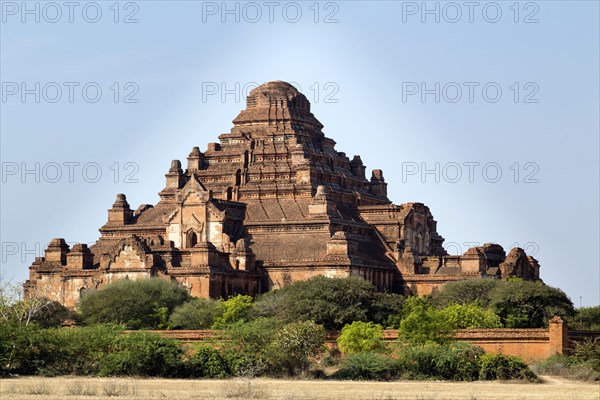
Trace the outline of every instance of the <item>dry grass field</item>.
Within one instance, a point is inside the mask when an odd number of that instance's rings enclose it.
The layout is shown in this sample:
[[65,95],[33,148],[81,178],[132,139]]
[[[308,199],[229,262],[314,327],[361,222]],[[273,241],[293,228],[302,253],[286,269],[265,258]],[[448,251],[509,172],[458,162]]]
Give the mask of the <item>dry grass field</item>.
[[185,380],[69,377],[50,378],[27,377],[15,379],[0,379],[0,399],[5,400],[72,400],[79,399],[86,400],[122,398],[128,400],[175,399],[225,399],[310,400],[314,399],[343,400],[392,400],[397,399],[420,400],[518,400],[522,399],[565,400],[600,400],[600,388],[599,383],[578,382],[546,377],[544,383],[536,384],[509,382],[470,382],[466,383],[423,381],[390,382],[386,383],[301,380],[248,379],[214,380]]

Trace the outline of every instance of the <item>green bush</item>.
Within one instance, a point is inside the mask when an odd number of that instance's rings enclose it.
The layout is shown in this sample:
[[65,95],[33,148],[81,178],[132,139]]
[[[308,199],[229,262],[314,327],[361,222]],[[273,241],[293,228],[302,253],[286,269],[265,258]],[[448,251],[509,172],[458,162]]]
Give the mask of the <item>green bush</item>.
[[600,331],[600,306],[595,306],[593,307],[584,307],[576,309],[576,314],[571,317],[567,319],[570,329],[579,330],[591,330]]
[[0,370],[3,374],[14,373],[29,375],[59,375],[70,374],[85,375],[98,373],[101,358],[108,352],[111,345],[122,328],[115,326],[99,325],[91,327],[77,328],[63,328],[41,329],[34,325],[21,325],[1,324],[0,329]]
[[289,324],[284,326],[276,332],[272,342],[273,349],[281,362],[283,367],[287,369],[288,374],[291,376],[295,375],[298,369],[300,369],[303,377],[309,366],[309,357],[318,356],[322,351],[324,346],[325,332],[322,326],[316,324],[312,321],[302,321]]
[[257,299],[255,312],[257,316],[276,317],[286,323],[311,320],[329,330],[340,329],[345,325],[355,321],[370,321],[385,325],[390,317],[399,314],[402,302],[402,295],[378,293],[371,283],[359,277],[329,278],[322,276],[317,276],[307,280],[295,282],[283,289],[263,295]]
[[253,297],[246,295],[237,295],[236,297],[232,297],[221,304],[222,312],[215,316],[213,327],[215,329],[224,329],[231,325],[241,322],[244,322],[248,320],[253,304]]
[[172,329],[209,329],[214,323],[216,318],[220,317],[223,312],[223,302],[218,300],[199,298],[195,298],[175,308],[172,313],[169,319],[169,324]]
[[190,376],[196,378],[217,378],[221,379],[230,376],[231,374],[227,359],[216,349],[212,347],[204,345],[200,345],[195,350],[194,354],[189,357],[186,361],[186,366]]
[[484,353],[482,349],[467,343],[452,343],[445,345],[431,342],[426,344],[406,346],[402,348],[398,355],[398,367],[399,373],[403,378],[412,379],[439,379],[459,381],[470,381],[478,379],[479,373],[479,363],[481,358]]
[[279,326],[279,322],[274,318],[258,318],[247,323],[239,322],[228,327],[225,333],[225,338],[229,340],[229,346],[223,355],[226,359],[233,375],[240,376],[258,376],[275,372],[275,367],[277,356],[273,351],[272,341]]
[[571,301],[564,292],[559,289],[548,286],[538,281],[505,281],[495,286],[489,293],[490,301],[490,308],[499,315],[504,325],[509,328],[534,328],[547,327],[549,318],[558,315],[564,318],[574,315],[574,309]]
[[574,348],[572,357],[576,360],[581,363],[586,363],[593,369],[598,372],[600,372],[600,338],[596,337],[597,338],[588,338],[581,342],[576,343]]
[[480,360],[480,364],[479,379],[484,380],[515,380],[536,381],[538,378],[521,359],[513,356],[509,356],[501,354],[497,354],[485,353]]
[[141,331],[119,336],[113,343],[109,353],[102,357],[101,362],[100,374],[106,376],[124,375],[135,376],[155,376],[168,377],[177,376],[182,368],[182,359],[183,349],[178,341],[166,338],[154,333]]
[[472,304],[455,304],[446,307],[439,311],[452,324],[454,329],[481,328],[501,328],[502,325],[500,317],[490,310],[484,309],[474,303]]
[[399,338],[405,341],[415,344],[423,344],[428,342],[445,343],[451,341],[455,330],[454,326],[450,321],[445,314],[434,308],[431,303],[427,298],[410,297],[405,302],[403,313],[403,318],[400,324],[399,333]]
[[0,324],[0,376],[4,376],[11,373],[24,374],[34,374],[38,371],[34,364],[33,349],[31,345],[31,340],[41,329],[36,325],[26,325],[15,322],[11,323],[4,322]]
[[397,363],[389,357],[378,353],[368,352],[364,352],[351,355],[342,361],[341,368],[332,375],[332,379],[347,380],[374,380],[387,381],[392,379],[397,376]]
[[490,292],[498,285],[503,282],[495,279],[470,279],[461,281],[450,282],[443,285],[441,290],[433,293],[433,301],[436,306],[442,308],[454,304],[471,304],[475,303],[487,309],[490,302]]
[[339,337],[336,339],[340,350],[345,353],[350,354],[379,351],[385,348],[384,337],[384,331],[381,326],[370,322],[355,321],[351,324],[344,326]]
[[157,278],[151,278],[132,281],[127,279],[118,281],[98,290],[86,291],[82,297],[79,305],[83,320],[86,324],[91,325],[99,323],[113,323],[123,325],[128,329],[165,329],[168,325],[168,319],[173,309],[189,300],[190,296],[185,288],[176,283]]

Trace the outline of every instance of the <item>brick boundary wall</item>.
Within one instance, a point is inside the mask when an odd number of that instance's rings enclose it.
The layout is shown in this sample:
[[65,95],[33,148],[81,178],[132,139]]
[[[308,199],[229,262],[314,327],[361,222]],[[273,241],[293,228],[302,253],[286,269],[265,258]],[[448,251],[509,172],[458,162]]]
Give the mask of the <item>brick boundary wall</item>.
[[[554,317],[549,322],[549,328],[525,329],[511,329],[507,328],[493,329],[466,329],[458,331],[455,336],[457,341],[468,342],[481,347],[487,352],[494,353],[500,353],[519,357],[530,363],[545,359],[556,354],[568,354],[573,342],[600,337],[600,331],[568,331],[566,323],[560,317]],[[152,331],[166,337],[176,339],[186,343],[190,343],[222,339],[222,332],[211,330],[158,330]],[[339,335],[339,331],[328,331],[326,335],[326,343],[330,346],[336,346],[336,340]],[[398,337],[398,330],[384,330],[384,337],[385,341],[395,341]]]

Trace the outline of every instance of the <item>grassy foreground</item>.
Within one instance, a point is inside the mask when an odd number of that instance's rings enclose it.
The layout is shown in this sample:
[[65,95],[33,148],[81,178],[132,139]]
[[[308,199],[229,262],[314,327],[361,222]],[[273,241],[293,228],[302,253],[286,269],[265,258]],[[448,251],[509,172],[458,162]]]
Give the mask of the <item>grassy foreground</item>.
[[332,400],[393,400],[398,399],[421,400],[518,400],[522,399],[567,400],[598,400],[600,393],[599,383],[588,383],[547,377],[542,384],[507,382],[444,382],[434,381],[368,382],[256,379],[202,380],[62,377],[54,378],[26,377],[15,379],[0,379],[0,398],[19,400],[48,400],[77,399],[88,400],[121,398],[131,400],[170,399],[236,399],[299,400],[325,399]]

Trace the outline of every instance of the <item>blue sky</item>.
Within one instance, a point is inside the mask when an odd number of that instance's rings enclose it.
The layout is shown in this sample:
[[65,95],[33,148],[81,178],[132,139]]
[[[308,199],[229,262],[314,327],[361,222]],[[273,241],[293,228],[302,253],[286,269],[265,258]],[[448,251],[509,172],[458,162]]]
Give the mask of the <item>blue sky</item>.
[[383,168],[390,199],[396,203],[418,201],[429,205],[450,253],[463,253],[471,243],[498,242],[507,249],[518,244],[539,259],[543,281],[566,291],[576,305],[599,305],[599,9],[597,1],[477,2],[401,2],[382,1],[292,2],[198,2],[194,1],[76,2],[71,10],[60,2],[19,2],[3,1],[0,31],[2,96],[0,121],[2,170],[1,216],[2,270],[9,279],[24,280],[33,257],[54,237],[63,237],[69,242],[94,242],[117,193],[125,193],[132,207],[157,202],[171,159],[184,159],[194,145],[202,150],[231,128],[231,121],[244,106],[245,92],[256,84],[277,79],[295,82],[311,101],[314,114],[325,125],[324,132],[337,142],[337,149],[350,155],[360,154],[368,169]]

